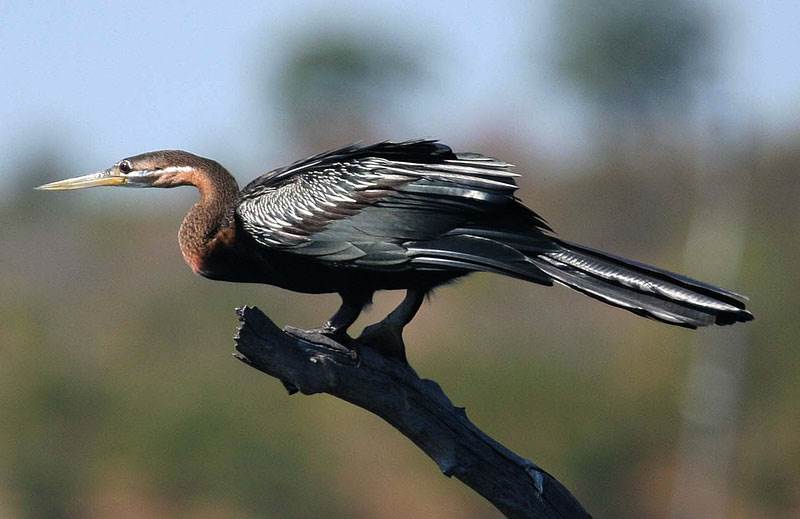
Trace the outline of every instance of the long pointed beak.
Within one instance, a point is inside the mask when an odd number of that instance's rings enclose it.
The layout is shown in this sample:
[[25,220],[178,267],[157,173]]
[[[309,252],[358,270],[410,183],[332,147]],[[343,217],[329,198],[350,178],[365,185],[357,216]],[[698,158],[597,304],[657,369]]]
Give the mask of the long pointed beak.
[[38,190],[70,190],[101,186],[118,186],[127,184],[127,179],[119,174],[110,169],[99,172],[58,181],[42,185],[34,188]]

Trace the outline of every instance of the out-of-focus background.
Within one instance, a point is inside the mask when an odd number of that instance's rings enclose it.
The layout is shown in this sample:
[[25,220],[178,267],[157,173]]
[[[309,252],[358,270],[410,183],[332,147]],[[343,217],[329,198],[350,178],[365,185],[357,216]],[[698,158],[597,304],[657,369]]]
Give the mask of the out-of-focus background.
[[[480,427],[554,474],[598,517],[797,517],[800,513],[800,275],[800,180],[800,30],[800,8],[795,2],[725,1],[359,2],[276,2],[106,3],[3,2],[0,9],[0,514],[1,518],[294,517],[497,517],[488,503],[436,469],[413,445],[376,417],[329,397],[288,397],[279,383],[231,359],[235,305],[257,304],[281,324],[316,326],[337,307],[336,296],[301,296],[270,287],[215,283],[194,276],[182,262],[175,238],[180,220],[196,195],[192,190],[92,190],[68,193],[34,192],[44,182],[104,168],[125,156],[152,149],[180,148],[217,159],[243,182],[303,156],[355,141],[437,137],[461,151],[479,151],[517,164],[523,200],[543,214],[563,237],[717,283],[750,296],[756,322],[693,332],[648,321],[569,292],[481,274],[439,291],[407,331],[410,359],[421,375],[436,379]],[[379,318],[399,296],[388,293],[360,323]]]

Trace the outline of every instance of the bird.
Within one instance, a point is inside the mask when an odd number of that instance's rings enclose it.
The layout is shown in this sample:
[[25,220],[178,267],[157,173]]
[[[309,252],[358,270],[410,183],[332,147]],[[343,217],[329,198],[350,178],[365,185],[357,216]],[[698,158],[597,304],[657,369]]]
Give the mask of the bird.
[[200,196],[184,218],[177,237],[184,260],[195,273],[213,280],[267,284],[307,294],[338,293],[342,302],[337,311],[318,329],[299,331],[304,338],[345,341],[349,329],[379,290],[405,290],[404,300],[382,320],[365,328],[358,340],[371,343],[389,355],[406,358],[402,334],[432,290],[474,272],[490,272],[546,286],[563,285],[608,304],[664,323],[692,329],[712,325],[728,325],[754,319],[742,295],[675,273],[561,239],[546,221],[517,197],[517,174],[507,162],[476,153],[454,153],[450,147],[434,139],[387,141],[369,145],[354,144],[315,155],[261,175],[240,190],[235,178],[219,162],[179,150],[160,150],[127,157],[100,172],[45,184],[37,190],[69,190],[100,186],[168,188],[194,185]]

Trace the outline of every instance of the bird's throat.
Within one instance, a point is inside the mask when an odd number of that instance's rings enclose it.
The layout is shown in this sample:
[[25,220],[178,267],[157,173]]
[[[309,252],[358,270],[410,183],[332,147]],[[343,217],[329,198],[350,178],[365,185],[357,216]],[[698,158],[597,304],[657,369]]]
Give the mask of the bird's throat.
[[200,199],[192,207],[182,222],[179,232],[179,244],[184,259],[194,272],[204,275],[208,269],[211,256],[227,243],[234,230],[234,205],[239,190],[232,176],[223,169],[217,172],[200,174],[193,182],[200,192]]

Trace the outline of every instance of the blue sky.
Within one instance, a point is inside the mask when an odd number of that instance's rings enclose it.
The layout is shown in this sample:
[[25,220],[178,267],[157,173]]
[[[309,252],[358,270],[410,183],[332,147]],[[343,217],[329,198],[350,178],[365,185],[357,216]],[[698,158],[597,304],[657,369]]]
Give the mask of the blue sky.
[[[383,138],[434,136],[458,145],[466,140],[477,124],[527,135],[552,158],[573,156],[583,148],[587,113],[576,94],[560,80],[551,59],[554,41],[553,2],[365,2],[347,0],[302,2],[278,0],[269,2],[170,2],[68,3],[7,1],[0,4],[0,187],[30,151],[26,144],[49,139],[72,151],[74,174],[105,166],[126,155],[159,148],[184,148],[242,168],[236,175],[243,179],[297,157],[279,112],[263,108],[276,70],[293,42],[313,31],[336,28],[369,34],[388,34],[392,44],[425,54],[431,75],[426,83],[400,100],[397,118],[386,122]],[[719,83],[715,86],[732,123],[757,117],[765,131],[776,134],[798,129],[800,118],[800,68],[796,52],[800,47],[800,3],[790,1],[706,0],[718,26]]]

